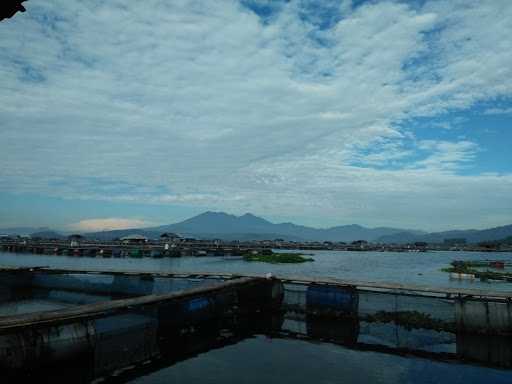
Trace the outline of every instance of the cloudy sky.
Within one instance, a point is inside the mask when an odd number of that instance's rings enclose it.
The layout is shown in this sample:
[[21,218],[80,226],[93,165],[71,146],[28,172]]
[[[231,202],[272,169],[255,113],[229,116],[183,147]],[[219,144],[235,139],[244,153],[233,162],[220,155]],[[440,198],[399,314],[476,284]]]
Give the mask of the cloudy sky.
[[239,214],[250,212],[275,221],[288,221],[317,226],[357,223],[369,226],[391,226],[437,230],[455,228],[482,228],[512,223],[512,2],[508,0],[383,1],[317,0],[148,0],[144,1],[114,0],[31,0],[26,3],[27,12],[0,23],[0,226],[46,226],[87,230],[172,223],[209,209]]

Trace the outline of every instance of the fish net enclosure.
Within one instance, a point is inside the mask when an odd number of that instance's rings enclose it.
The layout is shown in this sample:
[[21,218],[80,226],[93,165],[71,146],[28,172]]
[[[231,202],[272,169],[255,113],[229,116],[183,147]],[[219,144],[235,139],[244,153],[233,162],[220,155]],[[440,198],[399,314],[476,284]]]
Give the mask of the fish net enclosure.
[[399,322],[409,323],[418,328],[437,328],[445,330],[452,330],[457,320],[455,300],[437,296],[426,296],[418,295],[413,292],[388,290],[376,291],[357,289],[352,286],[323,285],[319,284],[300,284],[286,283],[284,287],[283,309],[289,311],[302,312],[315,315],[326,315],[346,317],[356,317],[362,320],[401,323]]
[[[197,353],[197,349],[214,347],[225,341],[230,343],[257,333],[268,333],[267,328],[273,325],[271,316],[263,316],[280,303],[280,283],[272,280],[248,277],[231,279],[199,279],[184,277],[170,278],[145,275],[97,275],[58,273],[39,276],[38,284],[51,288],[45,298],[52,298],[60,303],[76,300],[78,305],[24,314],[20,316],[0,316],[0,367],[8,382],[13,382],[15,377],[28,377],[55,372],[66,378],[78,376],[86,382],[113,374],[118,370],[138,365],[148,364],[154,359],[180,359],[188,353]],[[139,285],[152,294],[118,299],[110,297],[99,303],[92,293],[78,292],[77,288],[97,293],[106,289],[127,293]],[[160,291],[164,295],[153,294]]]
[[420,313],[433,319],[448,322],[455,322],[454,300],[442,297],[430,296],[421,296],[402,291],[398,292],[389,291],[381,292],[359,291],[359,303],[358,312],[360,317],[370,317],[380,313]]
[[302,312],[300,311],[306,311],[306,303],[307,285],[295,284],[284,284],[284,290],[283,307],[285,310]]
[[204,279],[183,277],[160,277],[149,275],[111,274],[79,273],[68,273],[50,274],[46,273],[24,274],[17,274],[3,277],[3,285],[51,289],[57,289],[90,293],[113,294],[136,296],[142,295],[167,293],[186,290],[200,287],[211,286],[221,283],[226,280],[219,278]]

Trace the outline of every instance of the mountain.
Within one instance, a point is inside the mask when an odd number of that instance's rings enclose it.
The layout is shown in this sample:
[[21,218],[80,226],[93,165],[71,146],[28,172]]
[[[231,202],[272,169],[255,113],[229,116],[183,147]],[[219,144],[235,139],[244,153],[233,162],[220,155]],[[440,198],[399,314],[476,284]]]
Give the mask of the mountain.
[[249,213],[239,216],[218,212],[209,211],[178,223],[150,228],[99,232],[86,235],[92,238],[106,239],[124,236],[133,233],[138,233],[156,239],[161,233],[168,232],[176,233],[186,237],[191,237],[207,239],[217,238],[225,240],[259,240],[280,238],[292,241],[343,241],[348,242],[356,240],[374,241],[380,237],[402,232],[409,232],[414,235],[425,233],[423,232],[383,227],[377,228],[368,228],[357,225],[338,226],[325,229],[314,228],[288,223],[275,224]]
[[118,239],[128,235],[137,234],[145,236],[150,239],[158,239],[162,233],[161,231],[157,231],[144,228],[135,228],[131,229],[125,229],[105,231],[88,233],[83,234],[86,238],[105,241],[109,240]]
[[1,228],[0,230],[0,234],[11,235],[18,235],[22,236],[29,235],[35,232],[40,232],[49,231],[50,229],[46,227],[39,227],[41,228],[33,227],[15,227],[11,228]]
[[[501,240],[512,236],[512,225],[504,226],[481,230],[455,230],[429,233],[422,231],[384,227],[368,228],[357,224],[338,226],[327,228],[316,228],[299,225],[288,222],[284,223],[274,223],[250,213],[238,216],[225,213],[208,211],[178,223],[148,228],[138,228],[104,231],[84,234],[87,238],[101,240],[109,240],[126,236],[132,234],[140,234],[152,239],[158,239],[162,233],[167,232],[175,233],[185,237],[191,237],[200,239],[245,240],[273,240],[278,238],[290,241],[318,241],[349,242],[357,240],[364,240],[377,243],[411,243],[415,242],[442,243],[445,239],[464,238],[469,243]],[[36,228],[22,227],[1,229],[0,234],[26,234],[46,238],[62,238],[64,234],[51,231],[47,228]]]
[[443,243],[445,239],[466,239],[466,242],[471,243],[476,243],[486,241],[491,241],[500,240],[512,236],[512,225],[507,225],[488,229],[480,230],[471,229],[469,230],[455,230],[440,232],[436,232],[420,235],[413,235],[401,233],[398,233],[382,236],[376,240],[379,242],[386,243],[408,243],[420,241],[430,243]]
[[30,234],[30,237],[34,239],[36,238],[45,239],[50,239],[55,240],[53,239],[59,240],[63,240],[67,238],[67,236],[63,234],[50,230],[45,230],[36,232]]
[[242,239],[261,239],[263,234],[268,239],[282,238],[286,240],[302,241],[346,241],[363,240],[372,241],[381,236],[393,234],[404,230],[391,228],[367,228],[357,225],[340,226],[324,229],[313,228],[289,223],[283,223],[275,224],[249,213],[239,216],[232,215],[221,212],[206,212],[176,224],[158,227],[157,229],[163,232],[172,232],[186,234],[190,236],[227,239]]
[[186,220],[179,223],[157,227],[158,230],[165,232],[190,233],[190,234],[205,233],[216,233],[220,234],[239,233],[260,233],[266,231],[274,225],[268,221],[248,213],[242,216],[237,216],[228,214],[221,212],[206,212]]

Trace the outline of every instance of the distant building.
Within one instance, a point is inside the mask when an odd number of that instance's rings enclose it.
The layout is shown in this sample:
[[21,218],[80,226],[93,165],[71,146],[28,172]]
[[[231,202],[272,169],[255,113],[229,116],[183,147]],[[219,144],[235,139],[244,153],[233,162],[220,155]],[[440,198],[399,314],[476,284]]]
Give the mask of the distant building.
[[78,247],[81,240],[83,240],[84,237],[82,235],[78,234],[73,234],[69,236],[68,235],[68,240],[70,240],[70,246],[73,247]]
[[148,242],[148,238],[142,235],[138,234],[133,234],[120,238],[123,244],[144,244]]
[[168,242],[175,242],[181,239],[181,236],[177,235],[179,234],[171,233],[166,233],[168,232],[164,233],[160,236],[161,241]]

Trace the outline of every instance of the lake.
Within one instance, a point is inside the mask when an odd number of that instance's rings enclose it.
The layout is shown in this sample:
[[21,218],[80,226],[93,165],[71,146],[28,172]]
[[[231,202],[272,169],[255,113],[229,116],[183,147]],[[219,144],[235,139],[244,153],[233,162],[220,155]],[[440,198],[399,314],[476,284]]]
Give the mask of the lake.
[[[508,364],[512,362],[512,346],[493,342],[488,338],[474,340],[453,335],[445,339],[444,335],[401,329],[388,325],[379,326],[361,323],[349,331],[354,334],[352,341],[338,343],[330,339],[337,326],[322,330],[330,337],[313,340],[276,337],[266,334],[256,334],[232,343],[202,351],[170,362],[157,364],[155,368],[136,370],[128,374],[108,378],[106,381],[145,384],[172,383],[285,383],[381,383],[385,384],[428,383],[512,383],[512,370],[494,368],[462,357],[467,355],[483,353],[490,356],[495,353]],[[441,287],[512,290],[512,284],[499,282],[461,281],[450,280],[447,273],[439,271],[454,259],[473,260],[497,259],[512,261],[512,253],[434,252],[418,253],[314,251],[312,256],[315,261],[301,264],[274,265],[256,262],[247,262],[239,258],[219,257],[144,259],[122,258],[96,258],[0,253],[0,266],[42,266],[84,269],[108,269],[177,272],[203,272],[270,273],[285,276],[327,277],[368,281],[403,283]],[[401,351],[395,347],[401,344],[416,345],[418,350],[447,351],[461,357],[449,361]],[[318,332],[304,321],[299,327],[306,336]],[[351,337],[344,328],[339,331],[346,339]],[[290,326],[286,320],[282,329]]]
[[11,266],[43,266],[84,269],[109,269],[174,272],[200,272],[271,273],[284,276],[326,277],[380,282],[403,283],[441,287],[452,287],[501,290],[512,290],[512,284],[503,282],[487,282],[450,280],[448,274],[439,270],[443,267],[447,267],[452,260],[476,260],[495,259],[512,261],[512,253],[448,252],[356,252],[334,251],[306,251],[313,254],[314,262],[295,264],[271,264],[256,262],[248,262],[236,257],[192,257],[155,259],[147,258],[97,258],[5,253],[0,252],[0,265]]
[[233,345],[211,351],[134,379],[128,382],[139,384],[152,384],[185,383],[189,384],[210,383],[220,383],[313,384],[352,383],[369,384],[377,383],[384,384],[429,384],[448,383],[453,384],[484,383],[503,384],[512,382],[512,372],[509,371],[457,363],[449,363],[368,351],[355,350],[328,343],[312,343],[300,340],[285,340],[269,338],[264,336],[258,336]]

